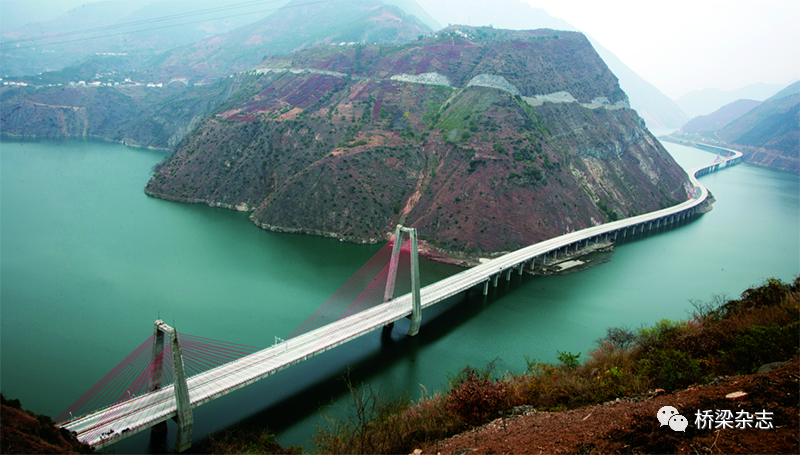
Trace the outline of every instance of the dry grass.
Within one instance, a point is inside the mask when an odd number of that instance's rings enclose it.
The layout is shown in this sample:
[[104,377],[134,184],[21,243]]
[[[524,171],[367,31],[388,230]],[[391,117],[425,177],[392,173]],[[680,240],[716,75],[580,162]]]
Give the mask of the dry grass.
[[726,301],[720,298],[712,304],[700,305],[689,321],[661,320],[651,327],[635,330],[611,329],[581,363],[572,353],[559,353],[560,364],[528,362],[528,371],[520,374],[507,373],[501,378],[493,377],[493,363],[483,370],[467,367],[451,378],[448,392],[426,395],[414,404],[407,401],[387,401],[367,387],[360,392],[351,386],[353,404],[346,419],[333,419],[318,431],[316,442],[323,453],[408,453],[421,443],[438,440],[506,414],[504,410],[524,405],[546,410],[556,410],[610,401],[617,397],[641,394],[655,388],[675,389],[733,372],[749,372],[763,363],[789,359],[798,354],[798,316],[800,312],[800,278],[789,285],[770,278],[763,286],[746,290],[740,299]]

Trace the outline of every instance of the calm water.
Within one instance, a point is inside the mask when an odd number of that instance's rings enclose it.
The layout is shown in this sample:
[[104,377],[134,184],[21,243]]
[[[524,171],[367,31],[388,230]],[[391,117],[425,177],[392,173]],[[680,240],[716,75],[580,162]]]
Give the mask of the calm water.
[[[35,412],[56,416],[150,335],[157,316],[186,333],[254,346],[270,346],[275,336],[286,336],[338,288],[380,247],[345,244],[334,240],[265,232],[249,223],[245,214],[148,198],[142,193],[152,167],[165,156],[161,153],[93,141],[4,141],[0,146],[0,342],[2,392]],[[549,278],[515,277],[485,298],[478,294],[456,298],[425,312],[420,335],[411,339],[404,335],[407,325],[398,324],[389,337],[376,332],[195,410],[195,440],[240,421],[270,425],[284,444],[304,444],[313,433],[319,406],[343,399],[342,371],[351,366],[353,379],[379,385],[383,391],[419,395],[421,383],[430,391],[442,388],[448,375],[467,364],[482,366],[497,358],[500,370],[524,370],[525,357],[554,362],[557,350],[586,353],[611,325],[636,327],[663,318],[684,318],[691,307],[689,299],[709,300],[713,294],[735,295],[770,276],[790,280],[800,272],[800,178],[790,174],[742,165],[702,178],[717,199],[712,212],[678,229],[619,246],[609,262],[577,274]],[[175,431],[172,425],[167,441],[151,441],[147,431],[114,446],[116,453],[157,451],[162,443],[171,450]],[[676,145],[664,144],[685,168],[712,161],[712,154]]]

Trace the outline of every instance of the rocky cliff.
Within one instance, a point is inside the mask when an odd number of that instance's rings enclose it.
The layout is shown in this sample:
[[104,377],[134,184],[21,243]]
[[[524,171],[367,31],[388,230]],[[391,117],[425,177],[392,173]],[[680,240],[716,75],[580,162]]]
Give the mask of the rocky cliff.
[[256,68],[257,78],[224,107],[203,121],[158,168],[145,190],[150,195],[176,201],[203,203],[249,211],[253,222],[270,230],[317,234],[355,242],[379,242],[397,222],[417,227],[422,237],[440,249],[473,258],[515,248],[584,227],[661,208],[686,199],[686,175],[645,128],[613,76],[582,34],[547,30],[513,32],[484,28],[452,27],[433,38],[401,46],[361,45],[311,48],[291,55],[269,57]]

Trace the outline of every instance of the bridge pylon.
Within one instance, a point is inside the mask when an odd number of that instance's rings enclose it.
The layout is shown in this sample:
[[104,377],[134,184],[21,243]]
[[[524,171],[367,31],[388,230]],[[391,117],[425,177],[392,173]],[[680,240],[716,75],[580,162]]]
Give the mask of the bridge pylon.
[[[154,324],[154,341],[152,354],[153,364],[149,384],[150,391],[158,390],[161,386],[163,367],[163,353],[165,334],[171,344],[174,372],[174,392],[176,403],[176,415],[174,419],[178,425],[178,433],[175,445],[175,451],[180,453],[190,448],[192,439],[193,419],[189,398],[187,379],[185,372],[181,347],[177,330],[158,319]],[[157,427],[152,428],[157,431]]]
[[421,320],[420,276],[419,271],[418,246],[417,233],[416,228],[407,228],[397,224],[394,235],[394,243],[392,255],[390,261],[389,270],[384,298],[385,302],[393,299],[400,251],[403,243],[404,234],[407,234],[411,242],[410,256],[412,297],[412,304],[411,325],[408,332],[408,336],[415,336],[419,331]]

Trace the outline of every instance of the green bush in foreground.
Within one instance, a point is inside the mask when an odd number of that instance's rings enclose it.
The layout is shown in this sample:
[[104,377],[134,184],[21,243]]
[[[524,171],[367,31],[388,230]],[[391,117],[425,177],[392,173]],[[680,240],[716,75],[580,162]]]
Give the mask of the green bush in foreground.
[[640,394],[656,388],[673,390],[704,382],[718,375],[753,372],[762,364],[789,359],[798,354],[800,333],[798,325],[800,282],[798,277],[791,285],[771,278],[761,286],[744,291],[740,299],[728,300],[717,297],[709,304],[695,304],[695,311],[688,321],[662,320],[636,331],[613,327],[582,363],[579,354],[558,351],[559,365],[535,362],[527,359],[528,370],[521,374],[507,373],[499,379],[493,377],[494,361],[484,370],[468,367],[449,377],[450,387],[446,393],[421,398],[419,402],[386,400],[367,386],[367,397],[351,391],[353,401],[348,412],[350,420],[334,419],[318,429],[316,440],[319,450],[326,453],[408,453],[421,443],[440,439],[503,416],[505,410],[522,405],[533,406],[543,410],[556,410],[605,402],[622,396]]
[[467,367],[450,378],[450,387],[446,393],[421,398],[418,402],[386,400],[367,386],[367,398],[351,390],[353,401],[347,414],[357,418],[330,420],[318,429],[316,440],[319,450],[324,453],[409,453],[421,443],[438,440],[502,416],[504,410],[523,405],[533,406],[543,410],[556,410],[605,402],[622,396],[640,394],[656,388],[672,390],[703,382],[716,376],[737,373],[751,373],[762,364],[790,359],[800,351],[800,328],[798,322],[800,311],[800,277],[789,284],[771,278],[761,286],[745,290],[739,299],[728,300],[717,297],[709,304],[695,304],[695,311],[688,321],[660,320],[652,326],[634,330],[613,327],[581,363],[580,354],[558,351],[559,365],[535,362],[527,359],[528,369],[522,374],[507,373],[500,379],[492,377],[493,363],[483,370]]

